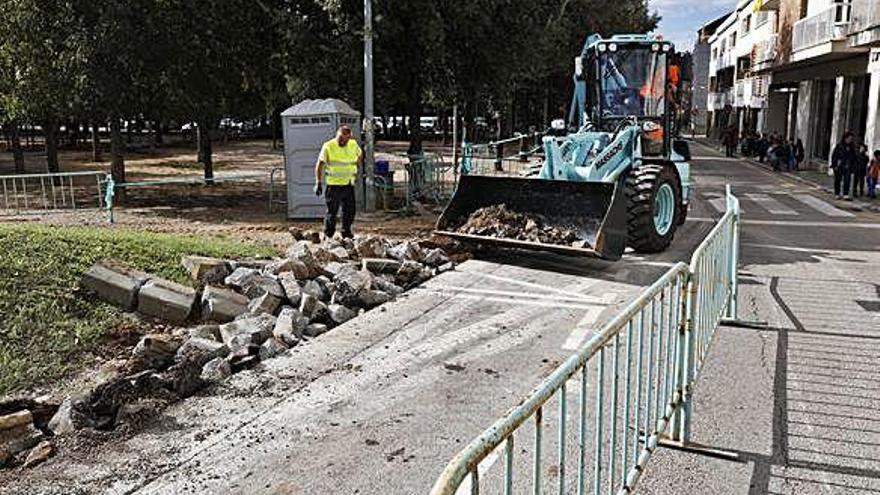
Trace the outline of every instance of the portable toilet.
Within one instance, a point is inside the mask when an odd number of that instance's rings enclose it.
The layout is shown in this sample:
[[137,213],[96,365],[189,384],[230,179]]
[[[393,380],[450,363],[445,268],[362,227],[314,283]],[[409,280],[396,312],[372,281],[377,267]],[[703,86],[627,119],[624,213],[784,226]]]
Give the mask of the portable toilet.
[[[283,130],[285,167],[287,187],[287,215],[289,219],[307,220],[323,218],[326,210],[324,197],[315,195],[313,190],[315,183],[314,169],[319,153],[324,142],[334,137],[339,126],[348,125],[352,130],[353,139],[357,139],[362,148],[360,122],[360,113],[341,100],[335,99],[322,99],[318,100],[304,100],[287,109],[281,113]],[[364,178],[359,175],[358,182],[355,189],[358,209],[364,211]]]

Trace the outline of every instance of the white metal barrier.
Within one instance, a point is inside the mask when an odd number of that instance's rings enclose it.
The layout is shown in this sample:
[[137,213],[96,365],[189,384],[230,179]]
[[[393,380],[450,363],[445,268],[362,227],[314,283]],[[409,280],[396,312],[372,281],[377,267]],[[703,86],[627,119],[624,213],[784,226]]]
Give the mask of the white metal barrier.
[[0,204],[0,215],[13,215],[42,214],[54,211],[64,211],[95,207],[100,210],[103,206],[103,182],[104,172],[96,171],[50,173],[42,174],[20,174],[0,176],[0,190],[2,197]]
[[[724,318],[736,319],[737,274],[739,231],[739,202],[727,188],[727,211],[693,254],[690,265],[676,264],[612,319],[575,354],[570,357],[521,402],[470,443],[449,462],[434,485],[430,495],[479,494],[485,485],[499,486],[504,495],[527,492],[539,494],[552,490],[560,494],[632,493],[651,456],[663,437],[685,445],[689,441],[692,390],[716,329]],[[501,473],[489,471],[486,459],[503,455]],[[577,409],[577,415],[568,415],[571,401]],[[549,469],[556,479],[547,481],[545,474]],[[557,452],[551,462],[543,452]],[[543,435],[549,429],[555,430],[556,437]],[[548,403],[555,397],[556,413]]]

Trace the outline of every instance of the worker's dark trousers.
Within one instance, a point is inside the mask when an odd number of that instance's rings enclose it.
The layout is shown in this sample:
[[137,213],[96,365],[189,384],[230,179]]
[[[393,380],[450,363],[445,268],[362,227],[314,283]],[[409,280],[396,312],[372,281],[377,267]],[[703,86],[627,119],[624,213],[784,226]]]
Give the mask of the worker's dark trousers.
[[342,210],[342,233],[343,237],[354,237],[351,230],[355,215],[355,195],[354,186],[331,186],[326,187],[325,197],[327,208],[324,224],[324,233],[327,238],[331,238],[335,233],[337,216],[340,206]]

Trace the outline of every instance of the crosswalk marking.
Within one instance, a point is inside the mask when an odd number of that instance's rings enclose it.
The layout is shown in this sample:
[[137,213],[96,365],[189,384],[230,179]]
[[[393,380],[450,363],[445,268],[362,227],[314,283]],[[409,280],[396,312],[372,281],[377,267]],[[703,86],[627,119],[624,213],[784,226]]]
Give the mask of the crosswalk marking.
[[849,212],[837,208],[826,202],[807,194],[796,194],[792,196],[797,200],[829,216],[838,217],[854,217],[855,215]]
[[780,202],[772,198],[768,194],[756,193],[746,193],[745,197],[755,202],[772,214],[787,215],[799,215],[796,211],[786,206]]

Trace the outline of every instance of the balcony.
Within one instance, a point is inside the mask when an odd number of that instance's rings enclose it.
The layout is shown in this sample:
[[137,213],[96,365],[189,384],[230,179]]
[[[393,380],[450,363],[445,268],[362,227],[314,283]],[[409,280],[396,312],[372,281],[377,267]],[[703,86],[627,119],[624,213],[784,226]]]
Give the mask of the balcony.
[[722,110],[727,106],[733,104],[732,91],[733,87],[729,90],[720,92],[711,92],[708,94],[707,109],[714,111]]
[[[852,5],[848,3],[837,3],[827,9],[813,16],[802,19],[794,24],[792,50],[795,55],[793,58],[798,58],[795,53],[817,46],[832,42],[845,40],[847,35],[851,19]],[[871,2],[877,0],[867,0]]]
[[754,71],[762,71],[770,68],[775,64],[777,55],[777,35],[773,34],[767,39],[755,43],[753,47],[751,64]]
[[880,42],[880,3],[876,0],[853,0],[851,7],[852,9],[851,22],[848,29],[849,39],[849,45],[853,47],[860,46],[865,46]]
[[733,67],[735,63],[735,58],[732,51],[725,51],[719,55],[715,62],[716,66],[716,72],[726,68]]

